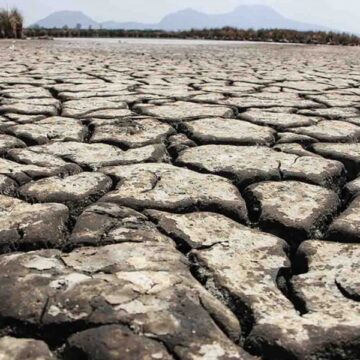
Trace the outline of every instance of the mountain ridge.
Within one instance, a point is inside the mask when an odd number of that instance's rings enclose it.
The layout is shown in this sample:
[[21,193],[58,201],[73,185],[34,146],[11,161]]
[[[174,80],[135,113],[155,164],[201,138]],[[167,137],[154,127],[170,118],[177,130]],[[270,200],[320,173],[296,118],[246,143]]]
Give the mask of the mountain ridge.
[[78,25],[76,24],[80,24],[84,27],[90,27],[88,26],[96,27],[100,27],[100,24],[91,18],[80,11],[76,11],[62,10],[64,11],[59,11],[52,13],[43,19],[40,20],[32,26],[36,25],[45,28],[51,28],[56,27],[61,28],[67,26],[70,28],[74,28]]
[[133,30],[154,30],[177,31],[194,29],[213,28],[218,28],[228,26],[245,29],[276,28],[292,29],[301,31],[314,30],[321,30],[326,31],[330,29],[320,25],[309,24],[294,20],[288,19],[269,6],[261,5],[244,5],[236,7],[233,11],[220,14],[209,14],[188,8],[169,14],[163,17],[160,22],[153,24],[149,24],[138,22],[121,22],[113,21],[97,22],[80,11],[62,11],[53,13],[45,18],[38,21],[34,25],[46,28],[61,28],[65,26],[71,28],[75,28],[80,24],[82,28],[87,28],[91,26],[93,28],[116,29]]

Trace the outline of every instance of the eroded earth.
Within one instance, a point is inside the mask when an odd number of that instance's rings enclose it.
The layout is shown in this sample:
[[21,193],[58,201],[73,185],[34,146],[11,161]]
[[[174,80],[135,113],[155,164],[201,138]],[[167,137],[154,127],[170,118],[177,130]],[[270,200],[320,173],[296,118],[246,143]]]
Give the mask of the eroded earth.
[[0,360],[256,360],[360,360],[360,50],[356,48],[255,44],[183,45],[140,44],[64,41],[26,41],[13,43],[1,41],[0,48]]

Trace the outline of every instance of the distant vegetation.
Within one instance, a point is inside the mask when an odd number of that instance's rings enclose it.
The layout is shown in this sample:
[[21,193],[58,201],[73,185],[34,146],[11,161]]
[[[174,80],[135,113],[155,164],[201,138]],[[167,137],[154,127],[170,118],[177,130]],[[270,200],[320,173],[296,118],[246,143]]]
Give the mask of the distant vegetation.
[[360,45],[360,38],[354,35],[346,33],[327,32],[317,31],[308,31],[304,32],[300,31],[281,29],[265,29],[255,30],[251,29],[245,30],[230,27],[226,27],[219,29],[211,29],[180,31],[142,30],[122,30],[90,29],[81,29],[80,23],[76,29],[70,29],[66,27],[59,29],[45,29],[37,27],[29,28],[25,30],[25,35],[29,37],[93,37],[106,38],[110,37],[129,38],[150,38],[185,39],[227,40],[273,42],[288,43],[315,44],[342,45]]
[[14,38],[18,39],[23,37],[23,17],[18,10],[14,8],[15,9],[8,10],[0,9],[0,38]]

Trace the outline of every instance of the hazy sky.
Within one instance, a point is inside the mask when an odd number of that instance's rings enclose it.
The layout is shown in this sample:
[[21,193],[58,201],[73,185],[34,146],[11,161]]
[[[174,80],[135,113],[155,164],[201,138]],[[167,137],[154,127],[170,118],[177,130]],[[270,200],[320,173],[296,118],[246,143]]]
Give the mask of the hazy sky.
[[210,13],[218,13],[230,11],[238,5],[251,4],[264,4],[269,5],[287,17],[301,21],[321,25],[325,25],[336,29],[360,33],[360,0],[354,0],[179,0],[57,0],[0,0],[0,7],[9,7],[16,6],[22,10],[26,18],[26,23],[30,24],[46,16],[53,11],[64,10],[81,10],[98,22],[107,20],[122,21],[157,22],[168,13],[189,7]]

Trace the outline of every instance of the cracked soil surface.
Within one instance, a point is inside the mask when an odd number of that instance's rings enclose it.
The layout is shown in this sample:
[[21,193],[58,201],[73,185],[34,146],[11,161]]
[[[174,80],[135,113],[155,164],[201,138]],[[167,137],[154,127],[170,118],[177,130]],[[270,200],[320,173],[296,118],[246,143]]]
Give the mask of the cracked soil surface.
[[256,360],[359,360],[360,354],[360,48],[280,45],[144,45],[67,41],[10,43],[1,41],[0,52],[0,360]]

